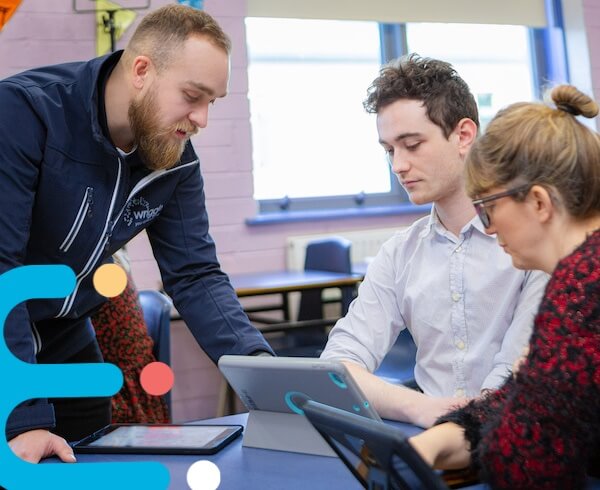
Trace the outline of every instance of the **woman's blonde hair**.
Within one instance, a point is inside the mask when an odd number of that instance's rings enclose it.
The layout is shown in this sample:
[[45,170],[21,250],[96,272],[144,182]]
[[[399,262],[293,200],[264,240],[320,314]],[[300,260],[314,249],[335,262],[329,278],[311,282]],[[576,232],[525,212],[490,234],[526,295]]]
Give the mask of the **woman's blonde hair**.
[[560,85],[550,91],[549,96],[555,107],[541,103],[515,103],[500,111],[489,124],[484,134],[472,146],[466,161],[466,192],[473,198],[495,187],[513,187],[517,185],[538,184],[558,192],[562,204],[570,215],[581,219],[600,212],[600,136],[575,119],[579,114],[590,119],[598,114],[599,108],[596,102],[572,85]]

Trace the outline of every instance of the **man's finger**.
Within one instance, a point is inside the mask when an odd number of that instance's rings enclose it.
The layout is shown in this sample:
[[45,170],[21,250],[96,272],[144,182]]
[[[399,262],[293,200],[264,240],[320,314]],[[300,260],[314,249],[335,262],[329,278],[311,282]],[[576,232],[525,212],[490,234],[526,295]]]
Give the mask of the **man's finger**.
[[72,449],[64,439],[57,436],[53,438],[53,444],[54,446],[53,451],[63,462],[72,463],[76,462],[76,458],[74,454]]

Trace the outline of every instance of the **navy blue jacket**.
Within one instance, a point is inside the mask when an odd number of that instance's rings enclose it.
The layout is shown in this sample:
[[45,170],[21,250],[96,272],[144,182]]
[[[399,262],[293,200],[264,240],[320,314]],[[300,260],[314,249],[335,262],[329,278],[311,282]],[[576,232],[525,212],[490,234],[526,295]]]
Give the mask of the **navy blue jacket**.
[[[209,227],[199,161],[189,142],[180,161],[171,170],[149,171],[139,159],[136,152],[125,159],[102,133],[98,110],[98,76],[103,63],[115,63],[119,53],[85,62],[70,63],[31,70],[0,81],[0,274],[23,264],[66,264],[76,272],[77,280],[74,292],[63,300],[32,300],[15,308],[8,317],[5,330],[7,345],[16,356],[27,362],[34,362],[41,350],[45,362],[58,362],[77,352],[95,337],[89,322],[80,321],[105,300],[93,289],[92,278],[94,271],[137,234],[146,229],[162,278],[164,288],[203,349],[215,363],[222,354],[249,354],[258,350],[271,351],[261,334],[250,324],[227,277],[220,269]],[[51,427],[54,422],[52,406],[43,400],[21,404],[11,415],[7,429],[8,437],[33,428]]]

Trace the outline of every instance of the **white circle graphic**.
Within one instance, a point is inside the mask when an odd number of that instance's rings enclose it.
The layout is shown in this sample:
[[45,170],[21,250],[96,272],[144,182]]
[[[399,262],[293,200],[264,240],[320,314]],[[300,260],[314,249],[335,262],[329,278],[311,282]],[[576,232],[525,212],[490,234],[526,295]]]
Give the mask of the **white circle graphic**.
[[221,480],[221,476],[219,468],[213,463],[207,460],[199,460],[191,465],[187,472],[186,476],[189,487],[193,490],[215,490],[219,487]]

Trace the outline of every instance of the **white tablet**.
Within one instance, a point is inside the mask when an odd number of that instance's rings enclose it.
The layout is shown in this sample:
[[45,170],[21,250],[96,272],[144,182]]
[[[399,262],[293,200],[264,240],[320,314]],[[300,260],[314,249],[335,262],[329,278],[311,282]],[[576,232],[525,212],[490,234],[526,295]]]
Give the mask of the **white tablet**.
[[236,392],[249,411],[262,411],[303,414],[302,404],[308,400],[312,400],[376,420],[380,420],[379,416],[371,406],[346,368],[342,363],[313,358],[253,356],[238,356],[226,355],[221,357],[218,363],[219,368],[231,386]]

